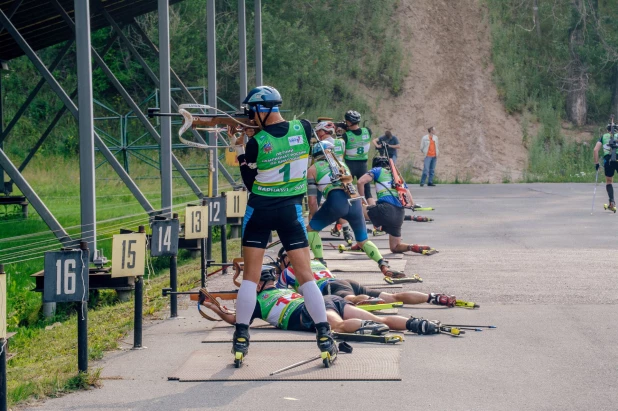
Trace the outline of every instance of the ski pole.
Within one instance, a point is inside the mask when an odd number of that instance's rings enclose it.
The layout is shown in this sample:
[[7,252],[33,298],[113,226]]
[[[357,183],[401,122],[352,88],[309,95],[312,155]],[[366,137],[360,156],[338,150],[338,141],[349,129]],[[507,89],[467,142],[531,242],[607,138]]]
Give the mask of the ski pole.
[[491,325],[460,325],[446,324],[442,324],[445,326],[461,328],[463,327],[466,328],[486,328],[493,329],[497,328],[497,326]]
[[598,182],[598,177],[599,169],[596,170],[595,184],[593,197],[591,211],[591,215],[593,215],[594,204],[596,195],[596,191]]
[[286,367],[282,368],[271,373],[270,372],[270,376],[272,376],[285,371],[295,368],[308,363],[312,362],[321,358],[321,355],[319,355],[306,360],[301,361]]

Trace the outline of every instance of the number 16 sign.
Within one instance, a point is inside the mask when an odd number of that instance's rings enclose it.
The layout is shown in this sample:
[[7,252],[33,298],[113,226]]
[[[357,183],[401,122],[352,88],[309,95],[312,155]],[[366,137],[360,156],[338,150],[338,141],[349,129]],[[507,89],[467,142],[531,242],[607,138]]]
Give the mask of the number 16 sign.
[[121,234],[113,236],[112,253],[112,277],[123,277],[140,276],[144,275],[145,269],[146,241],[146,233],[132,233],[130,234]]

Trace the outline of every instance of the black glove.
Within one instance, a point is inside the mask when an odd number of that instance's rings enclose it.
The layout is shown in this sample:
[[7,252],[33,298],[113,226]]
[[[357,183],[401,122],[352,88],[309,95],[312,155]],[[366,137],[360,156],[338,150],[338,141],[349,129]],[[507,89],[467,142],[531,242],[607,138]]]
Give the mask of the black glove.
[[600,166],[599,163],[596,163],[595,166],[595,170],[598,171]]

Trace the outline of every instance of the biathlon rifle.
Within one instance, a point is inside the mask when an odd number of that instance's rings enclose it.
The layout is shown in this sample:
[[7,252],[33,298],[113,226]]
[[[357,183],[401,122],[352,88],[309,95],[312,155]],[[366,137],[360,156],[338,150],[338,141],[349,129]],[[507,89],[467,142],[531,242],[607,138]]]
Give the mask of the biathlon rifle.
[[340,182],[341,186],[348,196],[349,197],[348,202],[351,206],[351,201],[359,200],[365,203],[365,197],[359,196],[357,189],[353,184],[353,178],[346,167],[339,161],[334,153],[330,149],[326,149],[314,131],[313,131],[316,142],[320,147],[329,166],[331,174],[331,181],[334,183]]
[[[212,106],[199,104],[182,104],[178,106],[179,113],[161,113],[159,108],[148,108],[148,117],[183,117],[183,123],[178,133],[181,142],[189,146],[200,148],[211,148],[210,146],[185,140],[182,136],[187,130],[191,129],[211,131],[215,131],[217,126],[224,125],[235,132],[241,132],[249,128],[256,129],[260,128],[249,118],[249,113],[247,109],[241,112],[227,113]],[[217,111],[220,114],[190,113],[189,109],[199,109],[204,110],[209,109]]]
[[[410,208],[414,207],[413,201],[409,198],[405,182],[401,176],[393,160],[389,157],[387,147],[384,147],[384,151],[385,155],[388,159],[391,170],[392,178],[392,187],[395,188],[398,193],[400,202],[404,208]],[[384,146],[384,143],[381,144]]]

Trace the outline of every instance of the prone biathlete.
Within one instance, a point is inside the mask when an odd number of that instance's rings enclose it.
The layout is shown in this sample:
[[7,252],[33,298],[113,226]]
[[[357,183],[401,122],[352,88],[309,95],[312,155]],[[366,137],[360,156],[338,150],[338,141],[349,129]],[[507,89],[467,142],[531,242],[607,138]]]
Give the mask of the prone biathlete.
[[[289,289],[279,289],[275,287],[274,267],[263,266],[256,291],[256,302],[250,317],[250,323],[256,318],[260,318],[277,328],[294,331],[314,331],[317,325],[309,313],[306,302],[303,296]],[[378,317],[349,303],[341,297],[332,295],[324,297],[323,303],[330,325],[335,332],[381,335],[390,330],[410,331],[419,334],[435,334],[439,332],[439,326],[431,321],[413,317],[409,318],[394,315]],[[225,312],[216,304],[207,300],[202,303],[226,322],[233,325],[237,320],[237,314]],[[329,367],[331,363],[324,361],[325,366]]]
[[[413,305],[425,303],[449,307],[454,307],[457,302],[456,296],[437,293],[424,293],[413,291],[408,291],[396,293],[389,293],[368,288],[353,280],[347,280],[339,279],[323,265],[318,261],[311,261],[311,266],[315,280],[323,295],[335,295],[340,297],[353,304],[361,304],[372,299],[379,299],[387,303],[401,302],[405,304]],[[287,256],[285,249],[281,248],[278,255],[279,271],[279,275],[277,279],[277,288],[291,288],[296,291],[299,285],[295,272]]]
[[[243,102],[249,110],[249,117],[261,128],[246,144],[246,152],[241,145],[236,146],[242,179],[250,193],[242,228],[242,241],[244,257],[244,275],[238,294],[233,342],[233,352],[235,356],[235,364],[238,368],[249,351],[249,326],[256,303],[256,293],[266,246],[272,231],[276,231],[291,260],[298,269],[299,289],[305,297],[306,308],[315,321],[318,346],[325,363],[334,361],[337,354],[337,346],[332,338],[322,295],[314,280],[310,266],[310,255],[302,212],[302,201],[307,189],[307,170],[310,147],[309,138],[312,134],[311,124],[305,120],[286,121],[278,111],[282,101],[279,91],[269,86],[260,86],[251,90]],[[236,144],[243,144],[237,139]]]
[[[606,190],[608,194],[609,200],[608,208],[615,212],[616,208],[616,204],[614,198],[613,181],[613,177],[616,171],[618,171],[618,161],[611,161],[611,152],[612,148],[609,144],[612,139],[612,127],[614,127],[614,131],[618,130],[617,125],[607,124],[607,130],[608,132],[603,135],[596,144],[594,148],[594,156],[595,168],[598,172],[599,166],[599,151],[602,146],[604,152],[603,161],[604,172],[606,179]],[[614,139],[618,139],[618,133],[614,133]]]
[[[389,247],[392,253],[402,253],[408,251],[428,255],[437,253],[438,251],[426,245],[408,244],[402,242],[402,228],[405,216],[405,210],[399,198],[399,195],[396,189],[392,187],[393,178],[388,158],[378,156],[373,158],[372,169],[359,179],[359,195],[363,196],[366,185],[374,181],[377,198],[377,203],[367,207],[367,213],[374,226],[389,234]],[[413,201],[411,192],[406,188],[410,201]]]
[[[403,273],[390,268],[387,262],[383,258],[377,247],[367,237],[365,221],[360,200],[350,201],[341,181],[333,181],[330,167],[322,150],[332,150],[333,146],[328,141],[314,146],[313,151],[314,164],[310,167],[307,173],[308,183],[308,188],[307,192],[311,218],[308,229],[309,246],[313,252],[315,258],[324,264],[322,241],[319,234],[321,230],[341,218],[349,222],[352,228],[357,245],[363,250],[368,257],[377,263],[382,273],[386,276],[396,278],[406,277]],[[318,191],[322,192],[326,200],[319,209],[316,200]]]

